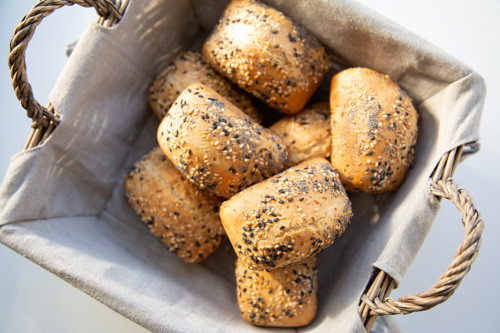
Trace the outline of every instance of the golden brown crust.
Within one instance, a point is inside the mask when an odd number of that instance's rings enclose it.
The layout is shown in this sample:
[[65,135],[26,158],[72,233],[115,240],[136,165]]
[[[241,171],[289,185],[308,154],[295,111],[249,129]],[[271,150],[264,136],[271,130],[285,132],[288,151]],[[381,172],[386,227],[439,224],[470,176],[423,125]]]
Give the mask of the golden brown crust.
[[303,111],[295,115],[284,117],[274,124],[269,129],[280,137],[288,150],[288,158],[285,164],[286,169],[314,157],[318,157],[329,158],[331,150],[330,106],[328,102],[319,102],[306,107]]
[[161,121],[181,92],[191,84],[199,82],[204,84],[211,88],[223,96],[255,120],[260,123],[262,122],[262,116],[252,104],[250,98],[241,92],[226,79],[219,74],[205,61],[200,53],[193,51],[188,51],[180,54],[155,80],[150,88],[148,96],[149,104],[158,119]]
[[164,155],[160,148],[157,147],[135,164],[133,169],[126,176],[124,182],[125,193],[130,204],[142,220],[157,237],[167,246],[169,250],[175,253],[184,261],[189,263],[201,261],[216,250],[225,235],[218,213],[220,204],[220,200],[209,193],[201,190],[185,178]]
[[160,124],[158,131],[158,141],[164,152],[180,171],[201,188],[208,189],[218,196],[228,198],[249,186],[281,171],[287,156],[287,151],[280,138],[258,124],[216,92],[201,84],[192,84],[184,91],[175,102],[167,115]]
[[328,161],[321,158],[313,158],[242,191],[222,204],[220,212],[221,220],[228,236],[238,256],[244,265],[252,269],[262,270],[282,267],[310,256],[326,248],[348,228],[352,214],[351,204],[337,174]]
[[339,73],[332,78],[330,101],[331,106],[332,144],[331,162],[338,172],[347,191],[378,193],[393,191],[399,188],[413,160],[417,136],[417,128],[418,114],[412,103],[411,97],[403,90],[388,76],[366,68],[352,68]]
[[315,318],[317,309],[317,293],[318,285],[316,256],[312,256],[301,261],[282,268],[278,268],[271,271],[258,271],[249,269],[237,259],[235,271],[236,275],[238,304],[243,318],[248,322],[254,325],[273,327],[299,327],[307,325]]
[[233,0],[226,9],[218,24],[203,46],[203,54],[215,69],[243,89],[265,102],[270,106],[288,114],[298,113],[305,105],[319,85],[329,67],[329,61],[325,50],[318,40],[303,27],[294,23],[280,12],[260,2],[249,0]]

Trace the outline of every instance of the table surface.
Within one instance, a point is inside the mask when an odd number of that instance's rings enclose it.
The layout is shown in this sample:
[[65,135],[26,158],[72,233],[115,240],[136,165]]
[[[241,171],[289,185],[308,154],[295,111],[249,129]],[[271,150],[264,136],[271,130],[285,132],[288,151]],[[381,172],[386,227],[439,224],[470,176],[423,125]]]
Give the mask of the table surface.
[[[403,332],[440,332],[444,331],[463,332],[500,332],[495,319],[496,300],[500,293],[496,289],[500,268],[495,262],[500,252],[500,243],[493,238],[500,234],[499,213],[495,206],[495,191],[500,185],[497,169],[500,165],[500,150],[497,145],[500,140],[500,131],[496,128],[500,122],[500,19],[500,0],[454,1],[450,0],[432,1],[362,0],[361,2],[431,42],[470,66],[485,78],[488,90],[481,126],[481,152],[463,161],[455,175],[456,182],[471,194],[486,224],[480,255],[457,291],[448,301],[429,311],[394,318]],[[4,246],[0,246],[0,332],[79,332],[100,331],[141,332],[145,330]],[[28,49],[28,74],[36,96],[42,104],[46,103],[48,94],[65,62],[65,46],[78,38],[89,20],[95,20],[97,16],[93,10],[75,7],[60,9],[40,25]],[[430,287],[446,269],[463,237],[463,230],[457,210],[449,203],[444,203],[427,239],[402,284],[392,293],[392,297],[418,293]],[[13,92],[8,68],[5,64],[0,70],[0,90],[4,120],[0,124],[0,177],[3,179],[10,157],[23,148],[30,131],[30,123]],[[1,58],[6,62],[11,34],[19,21],[35,1],[12,1],[0,0],[0,32]]]

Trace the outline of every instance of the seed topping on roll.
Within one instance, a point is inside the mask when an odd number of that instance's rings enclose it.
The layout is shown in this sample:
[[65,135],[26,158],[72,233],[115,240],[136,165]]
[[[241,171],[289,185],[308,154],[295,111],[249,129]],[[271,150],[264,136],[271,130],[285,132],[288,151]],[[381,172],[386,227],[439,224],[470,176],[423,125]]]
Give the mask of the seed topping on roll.
[[218,214],[221,201],[208,192],[200,189],[184,177],[165,156],[158,146],[138,161],[127,174],[124,181],[125,193],[130,204],[142,220],[148,227],[167,247],[171,252],[175,253],[183,260],[188,263],[199,262],[215,251],[225,236],[225,233]]
[[220,212],[221,220],[235,251],[244,265],[252,269],[262,270],[285,266],[317,253],[332,244],[348,227],[352,213],[351,204],[336,172],[327,160],[320,158],[313,158],[255,185],[241,192],[222,204]]
[[248,96],[241,92],[226,79],[219,74],[205,61],[200,53],[194,51],[182,52],[156,79],[151,86],[148,97],[150,106],[158,118],[162,120],[181,92],[191,84],[199,82],[211,88],[234,104],[260,124],[262,117],[255,107]]
[[243,89],[265,102],[270,106],[288,114],[293,114],[299,112],[311,97],[329,68],[329,61],[325,50],[318,40],[303,27],[293,22],[282,13],[277,10],[257,1],[247,0],[233,0],[226,9],[218,24],[204,45],[202,53],[215,69]]
[[236,275],[238,304],[243,318],[248,322],[254,325],[273,327],[298,327],[307,325],[314,319],[317,309],[317,299],[318,279],[316,255],[282,268],[278,268],[270,271],[258,271],[249,269],[236,260]]
[[254,121],[235,106],[211,89],[201,84],[192,84],[179,97],[161,123],[158,130],[158,141],[163,150],[181,172],[185,174],[192,182],[204,189],[208,189],[218,196],[228,198],[245,188],[277,173],[282,169],[287,156],[287,151],[280,138]]
[[318,102],[308,106],[302,111],[294,115],[284,117],[271,126],[269,129],[280,137],[287,148],[288,152],[288,158],[285,164],[286,168],[291,167],[316,156],[326,158],[330,156],[331,150],[331,145],[330,106],[328,102]]
[[339,173],[346,190],[356,192],[381,193],[397,190],[401,184],[413,160],[418,130],[417,126],[418,114],[409,95],[395,82],[388,76],[367,68],[350,68],[335,75],[332,79],[330,101],[331,108],[332,144],[331,162]]

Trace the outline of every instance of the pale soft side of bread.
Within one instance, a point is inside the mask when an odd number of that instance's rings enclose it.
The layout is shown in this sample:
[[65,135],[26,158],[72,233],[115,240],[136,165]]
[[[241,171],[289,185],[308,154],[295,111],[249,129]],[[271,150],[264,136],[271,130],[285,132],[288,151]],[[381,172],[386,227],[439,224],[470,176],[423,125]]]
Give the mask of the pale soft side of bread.
[[303,260],[285,267],[275,269],[271,271],[260,271],[252,270],[243,265],[237,259],[235,272],[236,276],[238,305],[242,316],[246,321],[254,325],[272,327],[300,327],[310,324],[317,314],[317,295],[318,285],[317,260],[315,255]]
[[330,107],[329,102],[319,102],[307,106],[304,110],[297,114],[291,116],[287,116],[274,123],[269,129],[281,138],[288,151],[288,158],[285,164],[286,169],[314,157],[329,158],[331,151]]
[[155,147],[152,151],[135,164],[133,168],[125,177],[124,186],[126,196],[130,204],[142,220],[149,228],[167,247],[171,251],[175,253],[183,260],[188,263],[199,262],[215,251],[225,236],[225,232],[220,221],[218,212],[221,200],[207,192],[200,189],[184,177],[166,157],[159,147]]
[[413,160],[418,130],[417,126],[418,114],[409,95],[395,82],[388,76],[366,68],[351,68],[337,74],[332,78],[330,99],[331,111],[332,143],[331,162],[338,172],[347,191],[375,193],[382,193],[397,190],[403,181],[408,170]]
[[280,138],[254,121],[240,110],[216,92],[202,84],[193,84],[183,91],[160,124],[158,130],[158,141],[161,148],[174,165],[194,183],[204,189],[208,189],[216,195],[225,198],[229,198],[249,186],[273,175],[282,170],[287,157],[287,151]]
[[325,49],[314,36],[301,26],[293,22],[282,13],[260,2],[248,0],[233,0],[226,9],[212,33],[203,46],[203,55],[212,66],[219,72],[241,88],[263,101],[273,108],[287,114],[294,114],[302,110],[319,85],[329,67],[329,61]]
[[262,123],[262,117],[247,95],[240,91],[225,78],[219,74],[205,61],[200,53],[193,51],[187,51],[180,54],[154,81],[150,88],[148,96],[149,105],[159,120],[162,120],[181,92],[191,84],[200,82],[213,89],[239,108],[257,122]]
[[317,253],[332,244],[348,227],[352,214],[351,204],[336,172],[328,161],[322,158],[313,158],[242,191],[222,204],[220,212],[221,220],[228,236],[242,264],[252,269],[263,270],[286,266]]

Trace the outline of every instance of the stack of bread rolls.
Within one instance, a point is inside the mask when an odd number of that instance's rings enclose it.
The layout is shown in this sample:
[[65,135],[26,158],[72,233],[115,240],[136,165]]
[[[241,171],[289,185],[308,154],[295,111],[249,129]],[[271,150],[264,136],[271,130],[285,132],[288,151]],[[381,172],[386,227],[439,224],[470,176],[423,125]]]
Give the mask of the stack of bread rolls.
[[[347,191],[360,191],[374,194],[397,190],[412,163],[416,141],[418,115],[408,94],[387,76],[366,68],[351,68],[334,75],[331,81],[329,100],[307,104],[329,69],[329,60],[325,49],[315,37],[276,9],[254,0],[232,0],[203,46],[203,55],[192,51],[182,53],[154,80],[149,93],[149,104],[160,121],[157,133],[158,147],[138,162],[125,178],[125,194],[140,218],[168,248],[186,262],[199,262],[215,251],[223,238],[227,235],[238,258],[236,263],[237,301],[243,318],[254,326],[295,327],[307,325],[315,318],[317,306],[317,254],[329,246],[347,230],[353,213]],[[268,128],[260,124],[270,111],[285,115]],[[254,106],[262,102],[275,111],[259,110]]]

